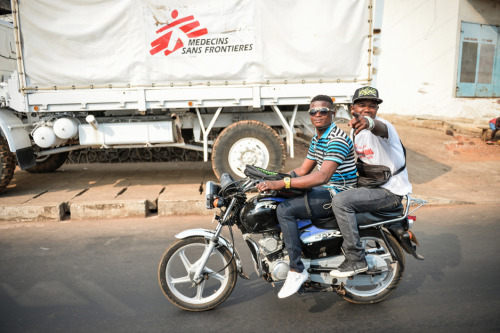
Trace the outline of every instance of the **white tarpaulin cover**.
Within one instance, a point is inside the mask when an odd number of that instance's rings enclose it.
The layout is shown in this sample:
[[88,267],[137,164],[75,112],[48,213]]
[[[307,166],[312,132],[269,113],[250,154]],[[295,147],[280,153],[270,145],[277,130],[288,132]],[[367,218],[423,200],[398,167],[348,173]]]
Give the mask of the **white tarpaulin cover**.
[[369,18],[369,0],[311,0],[307,1],[267,0],[55,0],[19,0],[23,56],[28,86],[48,87],[53,86],[87,86],[162,85],[226,81],[230,84],[277,82],[290,82],[367,78]]

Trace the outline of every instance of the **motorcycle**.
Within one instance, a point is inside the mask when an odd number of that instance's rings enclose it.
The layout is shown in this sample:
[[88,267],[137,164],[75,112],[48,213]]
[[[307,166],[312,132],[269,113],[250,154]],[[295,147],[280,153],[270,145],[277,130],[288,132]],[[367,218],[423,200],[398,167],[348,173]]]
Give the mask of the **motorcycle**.
[[[220,184],[210,181],[206,182],[206,209],[219,209],[213,218],[217,225],[215,230],[199,229],[184,230],[175,236],[178,240],[165,251],[159,264],[158,278],[161,289],[168,300],[180,308],[191,311],[203,311],[213,309],[225,301],[233,291],[238,277],[249,279],[243,270],[240,257],[234,245],[232,225],[240,230],[252,256],[257,275],[270,283],[285,281],[289,268],[289,260],[276,215],[276,207],[287,197],[276,191],[263,192],[255,195],[255,185],[263,179],[249,178],[235,181],[229,174],[222,174]],[[298,220],[303,255],[302,260],[309,274],[309,278],[302,286],[298,293],[315,292],[335,292],[347,301],[363,304],[380,302],[393,293],[402,281],[405,265],[404,251],[419,260],[425,259],[416,252],[417,240],[411,228],[417,217],[409,215],[428,202],[413,198],[407,195],[401,206],[391,212],[377,212],[356,214],[362,244],[365,249],[368,271],[346,278],[337,278],[330,276],[329,272],[340,265],[345,258],[341,250],[342,236],[334,217],[317,220]],[[231,241],[220,235],[224,227],[228,227]]]

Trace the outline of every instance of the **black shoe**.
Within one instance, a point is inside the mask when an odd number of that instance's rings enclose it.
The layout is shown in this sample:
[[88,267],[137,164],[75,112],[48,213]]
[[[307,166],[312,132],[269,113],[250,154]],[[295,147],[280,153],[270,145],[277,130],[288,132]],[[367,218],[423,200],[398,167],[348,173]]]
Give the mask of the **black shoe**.
[[367,259],[363,259],[358,261],[351,261],[345,258],[344,262],[337,267],[338,268],[331,271],[330,270],[330,275],[334,277],[347,277],[360,273],[364,272],[368,270],[368,266],[366,260]]

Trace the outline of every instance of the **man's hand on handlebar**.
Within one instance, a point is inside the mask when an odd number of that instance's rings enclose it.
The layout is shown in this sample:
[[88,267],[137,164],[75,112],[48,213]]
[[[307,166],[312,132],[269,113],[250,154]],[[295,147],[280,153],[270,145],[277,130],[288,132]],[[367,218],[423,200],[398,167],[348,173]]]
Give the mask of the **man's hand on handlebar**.
[[260,183],[256,185],[256,188],[261,192],[272,190],[279,190],[284,188],[285,186],[284,181],[281,180],[277,181],[273,181],[265,180],[267,181],[260,182]]

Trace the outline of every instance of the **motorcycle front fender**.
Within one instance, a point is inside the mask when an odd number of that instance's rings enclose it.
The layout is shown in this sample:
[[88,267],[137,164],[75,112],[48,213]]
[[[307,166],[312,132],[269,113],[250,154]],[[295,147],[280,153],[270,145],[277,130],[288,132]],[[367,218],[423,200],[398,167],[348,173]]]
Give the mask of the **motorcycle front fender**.
[[[192,237],[203,237],[208,240],[212,239],[215,235],[215,231],[201,228],[193,229],[185,230],[174,236],[178,239],[184,239]],[[236,262],[239,276],[248,280],[249,278],[243,271],[240,257],[237,251],[228,240],[226,240],[223,236],[219,236],[219,243],[223,246],[227,248],[233,255]]]

